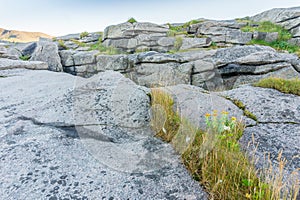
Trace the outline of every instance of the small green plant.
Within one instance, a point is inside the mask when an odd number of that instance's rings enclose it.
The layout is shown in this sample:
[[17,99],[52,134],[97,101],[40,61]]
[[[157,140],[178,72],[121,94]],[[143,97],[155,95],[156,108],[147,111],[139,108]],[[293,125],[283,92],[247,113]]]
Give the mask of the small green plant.
[[30,55],[23,55],[18,58],[24,61],[28,61],[31,57]]
[[80,39],[81,39],[88,36],[90,34],[86,31],[83,31],[85,32],[80,33]]
[[127,22],[132,23],[132,24],[137,22],[137,20],[132,17],[131,18],[127,20]]
[[99,55],[103,54],[110,55],[114,55],[122,53],[118,50],[118,49],[111,46],[107,47],[102,44],[101,40],[99,40],[98,43],[91,45],[89,49],[90,51],[94,50],[98,50],[99,51]]
[[183,38],[179,36],[175,38],[174,46],[174,50],[177,51],[180,49],[183,43]]
[[58,46],[62,47],[64,49],[68,49],[63,40],[58,40]]
[[291,94],[299,95],[300,97],[300,79],[298,78],[292,79],[288,79],[290,80],[274,77],[270,77],[261,80],[253,85],[257,87],[272,88],[284,93]]
[[247,44],[251,45],[256,44],[260,45],[269,46],[277,50],[281,50],[288,51],[290,53],[296,53],[299,57],[300,55],[300,47],[295,45],[290,44],[286,41],[278,40],[272,42],[268,42],[263,40],[259,40],[253,39]]
[[71,39],[71,41],[81,47],[86,47],[86,43],[82,42],[79,41],[75,39]]

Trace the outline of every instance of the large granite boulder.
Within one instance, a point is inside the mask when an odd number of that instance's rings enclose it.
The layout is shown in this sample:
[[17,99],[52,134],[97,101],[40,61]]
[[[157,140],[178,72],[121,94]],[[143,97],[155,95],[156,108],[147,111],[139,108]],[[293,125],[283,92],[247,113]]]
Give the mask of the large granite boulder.
[[58,47],[55,43],[50,40],[44,39],[43,41],[43,39],[38,42],[36,47],[30,59],[32,61],[42,61],[48,63],[49,69],[51,71],[56,71],[58,72],[63,71],[63,70],[59,54],[58,53]]
[[197,182],[193,181],[170,145],[164,143],[153,136],[153,132],[149,128],[149,116],[148,111],[150,104],[147,89],[138,86],[120,74],[112,71],[101,73],[89,79],[74,76],[64,73],[57,73],[46,71],[36,71],[26,70],[14,77],[0,79],[0,139],[1,177],[0,196],[5,199],[62,199],[66,198],[81,199],[182,199],[207,199],[207,196]]

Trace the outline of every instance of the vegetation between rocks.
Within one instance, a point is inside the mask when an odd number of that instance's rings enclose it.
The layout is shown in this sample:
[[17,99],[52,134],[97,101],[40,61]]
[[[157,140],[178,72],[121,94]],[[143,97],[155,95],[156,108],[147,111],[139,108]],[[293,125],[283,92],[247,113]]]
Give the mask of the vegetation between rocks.
[[80,33],[80,39],[81,39],[88,36],[90,34],[86,31],[83,31],[85,32]]
[[267,33],[273,32],[277,32],[278,34],[278,39],[272,42],[266,42],[268,41],[254,39],[249,42],[249,44],[257,44],[262,45],[269,46],[278,50],[282,50],[287,51],[290,53],[295,53],[299,55],[300,57],[300,47],[289,43],[288,40],[291,39],[292,35],[289,31],[285,29],[281,26],[268,21],[260,22],[255,22],[245,19],[247,20],[236,20],[240,22],[245,22],[248,24],[240,29],[245,32],[269,32]]
[[24,61],[28,61],[31,57],[30,55],[22,55],[18,58]]
[[259,87],[270,88],[275,89],[281,92],[289,94],[293,94],[298,95],[300,96],[300,80],[299,78],[293,79],[288,79],[290,80],[274,77],[271,77],[260,80],[259,82],[258,82],[254,84],[254,86]]
[[[299,189],[296,184],[292,191],[283,190],[282,174],[285,163],[279,153],[280,173],[276,173],[266,170],[269,174],[265,175],[258,172],[255,168],[255,163],[249,159],[247,155],[241,150],[238,141],[243,134],[244,126],[242,122],[237,120],[235,117],[229,118],[227,112],[223,112],[220,116],[216,110],[212,114],[206,113],[205,118],[207,127],[203,130],[197,129],[184,121],[173,109],[174,103],[172,97],[159,89],[152,89],[151,97],[152,101],[152,107],[157,108],[152,110],[152,118],[151,125],[157,136],[168,142],[172,143],[175,149],[178,149],[176,145],[179,145],[188,141],[186,148],[180,152],[184,164],[195,180],[199,181],[202,186],[206,189],[211,199],[229,200],[236,199],[266,200],[275,199],[296,199],[297,193]],[[185,129],[193,132],[189,140],[181,134],[182,126],[190,126]],[[182,137],[181,143],[173,141]]]
[[102,44],[102,40],[100,37],[99,40],[96,44],[91,45],[89,49],[90,51],[94,50],[98,50],[99,52],[99,54],[112,55],[120,54],[121,53],[118,49],[111,46],[107,47]]

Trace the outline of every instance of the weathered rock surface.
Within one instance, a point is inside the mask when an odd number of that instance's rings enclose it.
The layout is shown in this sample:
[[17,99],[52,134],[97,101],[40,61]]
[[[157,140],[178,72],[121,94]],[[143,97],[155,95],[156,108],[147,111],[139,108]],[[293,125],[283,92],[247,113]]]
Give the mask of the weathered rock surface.
[[0,58],[0,70],[15,69],[22,68],[26,69],[43,70],[47,70],[48,68],[48,67],[47,63],[42,62],[38,61],[27,61],[15,60],[3,58]]
[[149,98],[147,94],[147,89],[138,86],[118,73],[110,71],[96,75],[89,79],[77,77],[63,73],[57,73],[46,71],[37,71],[25,70],[18,77],[0,78],[0,133],[1,183],[0,196],[5,199],[57,199],[61,198],[94,199],[102,198],[128,199],[207,199],[206,195],[197,183],[190,176],[183,166],[171,146],[153,137],[153,133],[149,129]]
[[63,69],[61,62],[60,57],[58,53],[58,46],[54,43],[51,41],[44,39],[46,40],[40,40],[37,44],[37,46],[31,56],[30,60],[33,61],[42,61],[48,63],[49,70],[51,71],[55,71],[59,72],[64,70]]

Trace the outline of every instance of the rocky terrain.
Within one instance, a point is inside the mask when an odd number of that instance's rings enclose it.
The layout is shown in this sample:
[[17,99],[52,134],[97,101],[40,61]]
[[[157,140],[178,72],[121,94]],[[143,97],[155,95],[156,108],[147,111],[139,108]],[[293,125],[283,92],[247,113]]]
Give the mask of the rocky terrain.
[[[174,33],[174,25],[160,25],[144,22],[124,23],[107,27],[104,32],[72,34],[54,39],[41,39],[37,42],[25,43],[4,43],[0,45],[0,157],[1,161],[0,196],[5,199],[209,199],[207,193],[190,175],[183,165],[177,152],[168,144],[155,137],[155,132],[150,128],[151,116],[151,87],[158,87],[172,96],[175,102],[174,109],[198,128],[205,129],[205,113],[210,113],[214,110],[226,110],[233,116],[243,120],[246,126],[240,144],[245,151],[257,159],[256,168],[261,169],[269,162],[264,159],[264,154],[269,153],[271,163],[278,168],[277,155],[281,150],[288,161],[284,174],[290,174],[299,168],[300,114],[300,96],[285,94],[273,89],[255,87],[250,84],[267,77],[280,77],[285,79],[300,78],[300,57],[285,51],[278,51],[268,46],[247,45],[252,39],[262,39],[270,42],[278,40],[278,33],[245,32],[240,29],[248,23],[241,20],[219,21],[201,20],[186,26],[178,26],[180,30]],[[281,25],[288,29],[292,35],[289,42],[298,45],[300,21],[299,7],[288,9],[274,9],[249,18],[256,22],[268,20]],[[254,115],[255,119],[245,116],[244,111],[233,103],[234,99],[243,102],[246,108]]]

